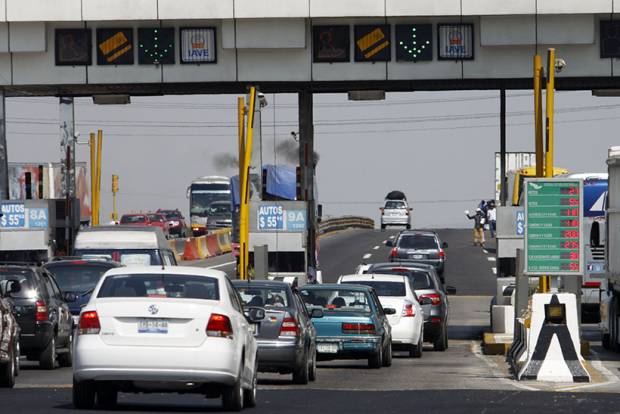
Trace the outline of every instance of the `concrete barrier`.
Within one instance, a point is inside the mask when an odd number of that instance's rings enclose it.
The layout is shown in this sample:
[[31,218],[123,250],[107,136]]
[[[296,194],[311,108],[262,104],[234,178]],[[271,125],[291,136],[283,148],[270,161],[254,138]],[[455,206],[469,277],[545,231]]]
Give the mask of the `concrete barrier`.
[[204,259],[211,256],[209,250],[207,249],[206,238],[209,236],[201,236],[196,238],[197,252],[198,250],[199,259]]
[[218,235],[216,234],[211,234],[206,236],[206,240],[207,248],[211,256],[216,256],[222,254],[222,253],[219,247],[218,240]]
[[341,230],[352,228],[374,229],[375,225],[373,220],[367,217],[353,216],[344,216],[342,217],[332,218],[324,220],[318,225],[318,233],[322,235]]
[[197,242],[197,238],[187,238],[184,246],[183,259],[184,260],[189,261],[193,260],[197,260],[200,258],[198,250]]
[[230,253],[232,250],[230,237],[230,233],[227,231],[223,232],[220,232],[215,235],[217,235],[218,245],[220,250],[223,254],[226,253]]

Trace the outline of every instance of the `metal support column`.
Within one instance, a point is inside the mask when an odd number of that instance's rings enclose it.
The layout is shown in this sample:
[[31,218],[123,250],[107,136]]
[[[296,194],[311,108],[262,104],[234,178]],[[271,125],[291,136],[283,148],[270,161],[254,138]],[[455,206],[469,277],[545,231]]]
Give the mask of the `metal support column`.
[[514,307],[514,312],[515,322],[514,320],[515,333],[518,326],[517,319],[521,317],[528,306],[529,294],[529,277],[523,274],[524,260],[524,253],[523,249],[517,249],[516,254],[516,275],[515,279],[516,287]]
[[500,203],[502,206],[506,206],[507,198],[506,161],[506,91],[502,88],[500,91],[500,187]]
[[74,220],[72,203],[76,195],[75,184],[75,133],[74,110],[74,101],[72,97],[61,97],[59,101],[59,112],[61,140],[61,159],[65,161],[62,164],[62,179],[61,183],[62,189],[62,193],[65,198],[65,251],[67,255],[71,254],[72,246],[72,233]]
[[0,200],[4,200],[9,199],[8,167],[8,154],[6,136],[6,121],[5,98],[4,89],[0,93]]
[[[309,91],[301,91],[298,97],[299,123],[299,160],[301,176],[301,191],[303,199],[307,202],[307,234],[306,247],[307,255],[306,260],[309,268],[311,267],[316,270],[317,265],[316,260],[316,221],[314,191],[314,171],[315,167],[314,148],[313,113],[313,94]],[[300,287],[305,284],[307,280],[299,280],[298,283]]]

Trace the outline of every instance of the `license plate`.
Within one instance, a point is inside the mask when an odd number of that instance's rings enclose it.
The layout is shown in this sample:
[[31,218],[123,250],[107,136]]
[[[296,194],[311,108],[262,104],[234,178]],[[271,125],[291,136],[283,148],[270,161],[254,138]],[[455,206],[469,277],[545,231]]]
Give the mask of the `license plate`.
[[424,255],[418,254],[414,254],[409,256],[413,259],[423,259],[424,257]]
[[154,319],[144,319],[139,321],[138,326],[138,333],[166,334],[168,333],[168,322],[164,320]]
[[334,343],[326,343],[324,344],[317,344],[317,352],[322,353],[329,353],[333,354],[338,352],[338,344]]

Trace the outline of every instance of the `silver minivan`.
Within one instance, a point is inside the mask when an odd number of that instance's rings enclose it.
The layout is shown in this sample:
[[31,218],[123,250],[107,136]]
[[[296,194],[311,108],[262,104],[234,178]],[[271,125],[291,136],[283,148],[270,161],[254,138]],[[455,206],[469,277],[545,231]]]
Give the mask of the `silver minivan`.
[[389,199],[385,201],[384,206],[380,208],[381,214],[381,229],[384,229],[388,226],[404,226],[409,230],[411,227],[411,216],[412,208],[410,208],[406,200],[393,200]]

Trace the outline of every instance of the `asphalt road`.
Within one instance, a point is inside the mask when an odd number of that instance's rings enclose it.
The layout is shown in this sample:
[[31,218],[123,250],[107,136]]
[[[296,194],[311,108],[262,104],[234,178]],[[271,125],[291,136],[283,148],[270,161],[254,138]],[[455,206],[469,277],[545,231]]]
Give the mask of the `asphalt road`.
[[[481,333],[487,328],[489,319],[489,300],[495,289],[494,263],[490,254],[471,244],[469,230],[439,230],[441,237],[449,243],[446,273],[447,283],[457,287],[458,295],[450,297],[449,348],[444,352],[435,352],[427,345],[421,359],[413,359],[396,352],[392,367],[376,370],[366,369],[366,361],[342,361],[320,362],[317,381],[307,386],[293,385],[287,375],[259,374],[258,407],[249,411],[259,413],[301,413],[306,412],[337,413],[395,413],[415,411],[434,413],[479,413],[552,412],[556,413],[619,412],[617,389],[620,384],[620,356],[602,350],[600,344],[594,343],[595,352],[590,362],[600,370],[598,383],[576,388],[571,384],[537,386],[514,382],[503,358],[483,355],[480,348]],[[33,363],[25,362],[15,390],[0,390],[0,413],[76,413],[71,404],[71,368],[41,371]],[[353,272],[359,263],[384,262],[390,250],[383,243],[397,232],[391,231],[354,230],[332,234],[321,239],[321,266],[326,282],[335,280],[339,275]],[[220,412],[219,400],[206,400],[197,395],[158,394],[121,394],[117,412],[169,413],[188,412]],[[221,269],[232,275],[234,268],[230,254],[191,264]],[[587,338],[597,340],[596,327],[588,327]]]

